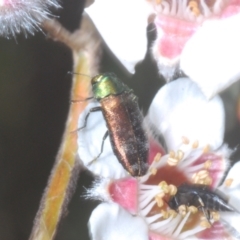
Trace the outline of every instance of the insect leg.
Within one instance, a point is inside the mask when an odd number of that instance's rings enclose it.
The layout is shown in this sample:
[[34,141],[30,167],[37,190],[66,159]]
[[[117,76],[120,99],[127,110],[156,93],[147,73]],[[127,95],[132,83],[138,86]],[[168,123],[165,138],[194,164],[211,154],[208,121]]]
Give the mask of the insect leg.
[[99,158],[103,151],[104,145],[104,143],[109,134],[108,130],[107,130],[103,137],[101,147],[100,153],[96,156],[98,157],[96,157],[86,165],[90,166],[88,165],[90,165]]
[[198,200],[200,204],[199,208],[201,209],[205,217],[211,226],[212,224],[210,221],[211,216],[210,211],[205,209],[205,205],[204,205],[203,201],[200,196],[198,196]]
[[101,150],[97,157],[96,156],[95,160],[99,158],[103,151],[104,145],[104,143],[109,134],[108,130],[107,130],[103,137],[101,146]]
[[95,108],[91,108],[87,114],[84,121],[84,125],[76,130],[74,131],[78,131],[86,127],[87,125],[87,120],[90,114],[93,112],[101,111],[102,110],[101,107],[93,107]]

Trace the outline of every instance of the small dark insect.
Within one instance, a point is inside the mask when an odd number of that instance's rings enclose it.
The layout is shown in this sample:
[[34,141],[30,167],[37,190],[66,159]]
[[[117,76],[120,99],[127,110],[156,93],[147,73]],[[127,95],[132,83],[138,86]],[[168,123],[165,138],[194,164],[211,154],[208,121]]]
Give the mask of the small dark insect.
[[[141,176],[145,174],[148,168],[147,162],[149,149],[147,136],[143,128],[143,116],[138,105],[137,98],[134,94],[132,89],[128,88],[125,84],[118,79],[114,73],[106,73],[95,76],[91,81],[93,95],[92,99],[95,99],[102,105],[90,109],[85,118],[84,125],[77,130],[80,130],[86,127],[88,118],[91,113],[98,111],[102,111],[108,129],[103,137],[100,154],[93,160],[97,160],[100,156],[103,151],[105,139],[109,136],[113,151],[119,161],[126,170],[133,176]],[[91,99],[89,98],[85,100]]]
[[188,206],[194,206],[204,213],[205,216],[209,223],[211,218],[210,211],[235,211],[232,207],[228,205],[226,201],[216,193],[210,189],[207,185],[197,184],[190,184],[184,183],[178,187],[176,195],[170,198],[168,204],[170,208],[175,210],[178,211],[179,206],[183,205]]

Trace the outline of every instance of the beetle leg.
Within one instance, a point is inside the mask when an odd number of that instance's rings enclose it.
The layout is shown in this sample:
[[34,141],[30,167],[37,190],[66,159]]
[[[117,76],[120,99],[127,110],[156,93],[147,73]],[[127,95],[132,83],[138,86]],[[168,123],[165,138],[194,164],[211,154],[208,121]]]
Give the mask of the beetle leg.
[[87,125],[87,120],[89,116],[92,112],[102,111],[102,109],[99,105],[99,107],[95,107],[90,109],[86,116],[84,121],[84,125],[83,126],[79,128],[72,132],[74,132],[78,131],[86,127]]
[[87,166],[91,165],[93,162],[99,158],[103,151],[104,145],[104,143],[109,134],[108,130],[107,130],[103,137],[101,146],[101,150],[99,154],[96,156],[98,157],[96,157],[91,161],[87,164]]

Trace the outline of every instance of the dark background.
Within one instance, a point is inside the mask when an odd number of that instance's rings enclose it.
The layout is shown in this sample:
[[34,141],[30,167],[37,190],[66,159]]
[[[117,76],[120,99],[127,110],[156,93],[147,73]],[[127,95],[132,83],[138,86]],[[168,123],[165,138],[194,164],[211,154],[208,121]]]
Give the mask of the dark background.
[[[60,143],[69,106],[69,101],[71,81],[71,76],[66,73],[72,70],[72,55],[70,50],[61,43],[54,42],[41,33],[26,39],[20,35],[17,39],[7,40],[0,37],[0,239],[7,240],[25,240],[29,237],[35,215],[38,209],[40,200],[48,179]],[[139,99],[141,107],[145,113],[151,101],[162,82],[158,76],[156,67],[148,53],[145,60],[136,66],[136,74],[132,77],[126,74],[105,46],[101,66],[101,72],[112,71],[121,77],[135,92]],[[82,191],[91,183],[92,177],[87,172],[81,174],[78,183],[77,189],[69,206],[68,213],[61,222],[56,239],[61,240],[66,239],[71,240],[88,239],[87,222],[92,210],[97,203],[85,201],[81,196]],[[62,3],[63,9],[55,13],[60,16],[59,21],[70,31],[78,28],[84,2],[80,0],[64,0]],[[234,128],[236,138],[232,138],[231,131],[226,137],[233,147],[239,140],[239,133],[238,128]],[[154,38],[155,34],[150,25],[148,30],[150,38]]]

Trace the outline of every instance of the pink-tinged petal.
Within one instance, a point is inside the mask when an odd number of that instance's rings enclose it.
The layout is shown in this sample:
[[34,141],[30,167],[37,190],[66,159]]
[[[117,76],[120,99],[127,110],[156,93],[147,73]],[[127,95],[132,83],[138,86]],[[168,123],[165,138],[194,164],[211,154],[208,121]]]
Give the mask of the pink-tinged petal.
[[238,30],[240,25],[240,14],[231,17],[219,20],[211,20],[204,22],[203,26],[199,29],[187,43],[182,53],[180,61],[180,67],[191,79],[197,83],[207,97],[207,98],[211,98],[225,89],[240,78],[240,70],[239,66],[240,56],[240,35]]
[[149,240],[148,235],[148,229],[147,225],[142,218],[133,216],[131,215],[125,210],[118,205],[114,203],[102,203],[93,211],[89,221],[89,227],[92,240]]
[[162,87],[156,95],[150,107],[148,115],[149,120],[164,136],[168,149],[176,151],[182,143],[184,136],[192,142],[198,141],[198,146],[201,147],[208,145],[213,149],[217,148],[223,143],[224,125],[224,110],[222,100],[218,97],[216,97],[210,101],[208,101],[197,85],[189,79],[185,78],[181,78]]
[[[112,150],[112,147],[110,142],[109,137],[105,140],[104,145],[103,152],[100,157],[96,160],[94,160],[98,155],[100,153],[102,141],[104,135],[107,130],[106,123],[104,119],[101,111],[91,113],[87,121],[87,126],[83,129],[78,131],[78,153],[80,158],[83,162],[86,167],[95,174],[104,177],[110,177],[114,179],[124,177],[128,175],[127,173],[117,159]],[[89,110],[94,107],[99,106],[99,104],[95,102],[90,102],[86,108],[79,118],[79,122],[78,126],[79,128],[83,126],[85,117]]]
[[148,24],[147,19],[152,10],[145,0],[97,0],[85,11],[89,14],[97,28],[100,33],[110,49],[126,68],[126,69],[132,73],[134,73],[134,68],[136,63],[144,58],[147,48],[147,42],[146,29]]
[[156,27],[158,36],[154,44],[153,49],[153,53],[158,65],[159,71],[165,78],[168,82],[172,77],[178,65],[181,53],[186,43],[199,27],[199,24],[195,22],[191,22],[181,19],[172,17],[172,16],[159,15],[156,19],[155,22]]
[[190,167],[198,166],[202,164],[203,164],[202,169],[199,171],[203,170],[207,170],[210,178],[209,179],[209,185],[214,189],[218,186],[222,179],[229,165],[227,157],[225,153],[227,151],[223,150],[225,151],[213,152],[205,153],[200,156]]
[[164,149],[155,139],[151,138],[150,138],[149,142],[150,142],[149,150],[148,163],[150,166],[154,160],[155,157],[159,152],[162,156],[166,154],[166,153]]
[[225,228],[224,227],[221,223],[222,222],[216,222],[212,224],[211,228],[206,229],[198,234],[197,235],[198,238],[202,240],[213,240],[226,239],[230,238],[229,234],[227,233]]
[[113,201],[117,203],[129,212],[135,216],[138,210],[138,202],[137,198],[138,194],[138,183],[136,179],[134,178],[126,178],[118,180],[117,180],[113,182],[109,185],[109,193]]
[[172,240],[172,238],[167,238],[169,237],[159,235],[158,233],[153,232],[149,232],[149,240]]
[[233,16],[239,13],[240,13],[240,1],[238,0],[230,0],[228,4],[221,14],[221,18],[225,18]]

